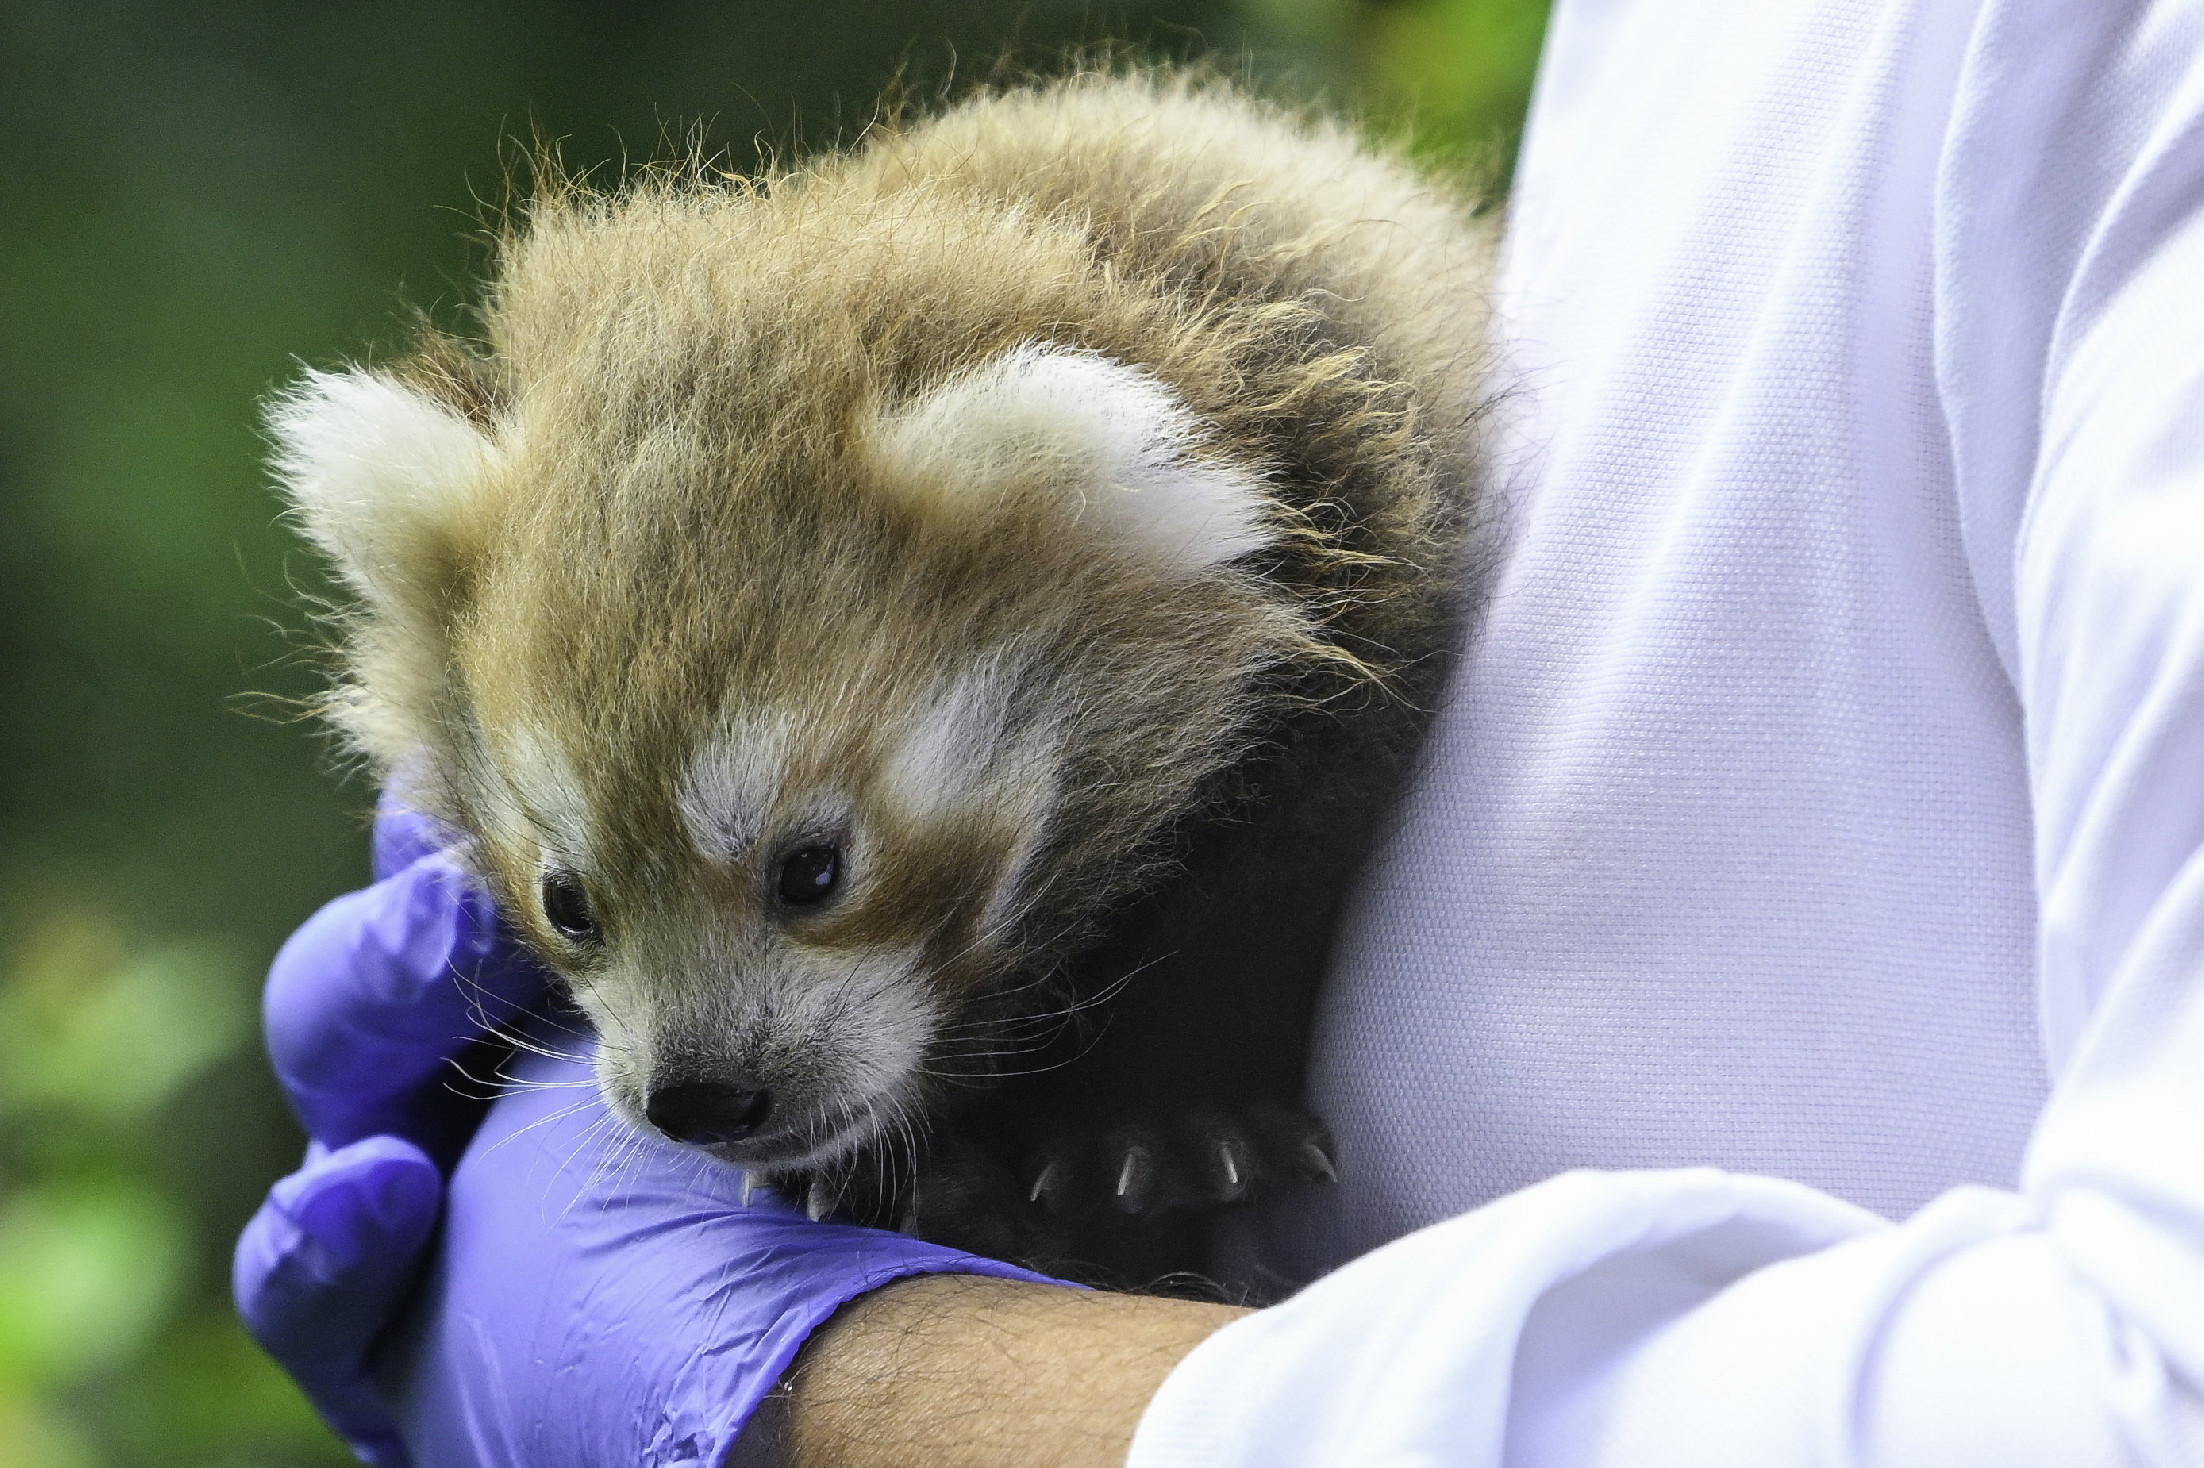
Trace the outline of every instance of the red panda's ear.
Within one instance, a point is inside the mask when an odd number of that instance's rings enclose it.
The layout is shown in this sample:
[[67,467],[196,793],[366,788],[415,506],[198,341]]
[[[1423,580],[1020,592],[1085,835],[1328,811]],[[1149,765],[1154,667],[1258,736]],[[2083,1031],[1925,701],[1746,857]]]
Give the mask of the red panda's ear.
[[271,403],[267,421],[276,446],[273,465],[305,533],[330,557],[341,576],[379,616],[404,620],[439,617],[440,603],[474,537],[481,484],[492,443],[475,425],[434,401],[385,376],[356,369],[338,373],[313,372]]
[[902,492],[918,503],[969,511],[1044,482],[1061,507],[1102,533],[1128,541],[1173,572],[1193,572],[1224,564],[1274,539],[1262,474],[1214,453],[1200,420],[1168,385],[1152,373],[1101,354],[1037,341],[1025,343],[926,392],[878,420],[868,441],[876,461]]

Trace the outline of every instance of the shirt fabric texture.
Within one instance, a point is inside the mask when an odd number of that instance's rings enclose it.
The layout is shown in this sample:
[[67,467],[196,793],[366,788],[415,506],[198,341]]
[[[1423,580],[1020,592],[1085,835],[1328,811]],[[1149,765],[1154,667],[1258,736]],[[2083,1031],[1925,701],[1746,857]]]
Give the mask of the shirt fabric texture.
[[1343,1185],[1254,1217],[1235,1250],[1281,1280],[1319,1282],[1204,1342],[1167,1381],[1143,1421],[1130,1464],[1750,1468],[2204,1463],[2204,130],[2204,0],[1559,0],[1518,176],[1501,298],[1513,427],[1503,460],[1504,552],[1418,785],[1362,892],[1321,1018],[1311,1095],[1341,1141]]

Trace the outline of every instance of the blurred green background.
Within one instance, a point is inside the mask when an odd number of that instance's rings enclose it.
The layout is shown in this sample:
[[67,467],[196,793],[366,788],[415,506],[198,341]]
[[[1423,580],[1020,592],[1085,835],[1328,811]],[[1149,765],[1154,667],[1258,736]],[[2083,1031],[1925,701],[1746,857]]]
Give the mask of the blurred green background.
[[1083,41],[1130,37],[1165,55],[1218,57],[1270,90],[1348,105],[1446,167],[1509,155],[1544,24],[1545,0],[1176,0],[1114,8],[1058,3],[517,3],[513,0],[408,0],[323,5],[252,0],[22,0],[0,7],[0,882],[0,1463],[12,1468],[336,1464],[350,1460],[231,1319],[226,1281],[230,1240],[302,1144],[259,1060],[254,1006],[261,973],[282,936],[324,899],[363,880],[367,790],[335,782],[318,739],[248,695],[301,696],[315,684],[299,600],[319,574],[279,520],[262,465],[255,405],[303,362],[328,364],[396,340],[407,304],[455,312],[480,261],[481,198],[499,195],[510,141],[540,130],[583,165],[653,155],[697,121],[742,160],[756,137],[830,139],[903,64],[925,78]]

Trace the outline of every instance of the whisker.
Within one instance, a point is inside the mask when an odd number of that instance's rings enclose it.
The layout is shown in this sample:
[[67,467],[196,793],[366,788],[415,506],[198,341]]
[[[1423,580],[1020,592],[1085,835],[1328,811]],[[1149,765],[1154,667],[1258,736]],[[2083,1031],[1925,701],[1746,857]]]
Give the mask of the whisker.
[[499,1139],[487,1150],[494,1151],[515,1141],[538,1128],[566,1120],[588,1109],[592,1103],[588,1100],[579,1101],[532,1121]]

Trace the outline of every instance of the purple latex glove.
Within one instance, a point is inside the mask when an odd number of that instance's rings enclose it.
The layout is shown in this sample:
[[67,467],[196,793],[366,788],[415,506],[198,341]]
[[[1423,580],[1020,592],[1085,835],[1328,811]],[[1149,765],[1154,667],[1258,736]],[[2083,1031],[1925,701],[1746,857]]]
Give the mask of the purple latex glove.
[[386,808],[375,827],[374,885],[331,902],[292,935],[272,966],[263,1013],[275,1071],[312,1142],[301,1170],[277,1184],[238,1242],[232,1279],[240,1314],[255,1337],[290,1373],[365,1463],[400,1468],[409,1462],[364,1364],[417,1278],[441,1207],[443,1181],[431,1151],[449,1160],[482,1110],[444,1084],[451,1058],[481,1036],[485,1023],[508,1024],[543,995],[543,975],[500,936],[490,905],[443,853],[446,834],[417,814]]
[[813,1330],[847,1300],[899,1277],[945,1271],[1041,1281],[1042,1276],[893,1233],[813,1220],[761,1188],[744,1205],[742,1175],[693,1152],[630,1130],[606,1113],[584,1060],[531,1055],[517,1068],[519,1089],[496,1104],[450,1182],[444,1236],[424,1289],[382,1358],[382,1375],[407,1440],[425,1462],[503,1468],[594,1468],[610,1464],[715,1468],[726,1460],[744,1424]]
[[[450,835],[424,817],[386,804],[373,835],[375,885],[330,901],[285,943],[272,965],[263,1003],[266,1038],[276,1074],[309,1136],[333,1149],[378,1133],[401,1135],[426,1143],[480,1115],[449,1084],[452,1058],[492,1027],[508,1028],[543,998],[545,976],[503,933],[490,900],[447,855]],[[450,1141],[453,1153],[465,1143],[464,1131]]]
[[[477,1039],[485,1018],[505,1028],[542,993],[542,976],[501,935],[489,903],[440,852],[440,832],[419,817],[386,809],[376,831],[376,885],[330,903],[286,943],[271,972],[265,1009],[271,1058],[313,1143],[301,1171],[279,1182],[238,1243],[233,1284],[243,1320],[365,1462],[383,1467],[484,1464],[716,1463],[812,1329],[849,1298],[900,1276],[945,1270],[1037,1278],[1010,1267],[879,1231],[815,1223],[760,1193],[744,1208],[739,1175],[654,1137],[635,1135],[601,1110],[583,1057],[529,1056],[515,1091],[497,1104],[453,1177],[445,1239],[426,1282],[420,1275],[445,1194],[438,1163],[479,1112],[443,1084],[451,1057]],[[532,1028],[543,1049],[586,1049],[588,1042],[539,1019]],[[420,1282],[408,1323],[383,1340]],[[382,1366],[390,1401],[369,1377],[371,1357]]]

